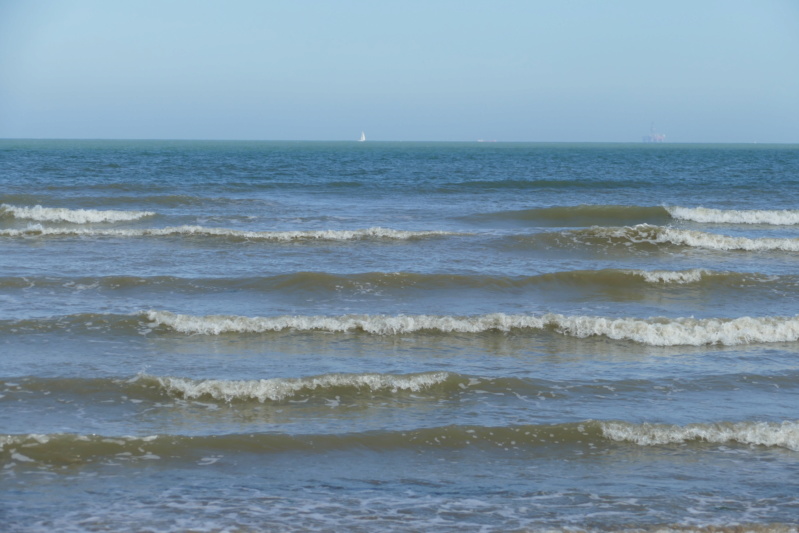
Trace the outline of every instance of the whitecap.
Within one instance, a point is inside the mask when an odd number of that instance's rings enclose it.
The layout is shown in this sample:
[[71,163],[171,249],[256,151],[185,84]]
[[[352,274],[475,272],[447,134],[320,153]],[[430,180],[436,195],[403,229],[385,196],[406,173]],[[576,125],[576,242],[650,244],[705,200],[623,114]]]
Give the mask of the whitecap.
[[50,208],[39,205],[31,207],[23,207],[1,204],[0,210],[9,213],[17,219],[33,220],[39,222],[67,222],[77,224],[99,223],[132,221],[155,215],[156,213],[148,211],[132,211]]
[[343,387],[366,389],[373,392],[381,391],[396,392],[400,391],[419,392],[446,381],[451,375],[446,372],[431,372],[422,374],[404,375],[378,374],[371,373],[359,374],[328,374],[314,377],[296,378],[278,378],[254,380],[218,380],[214,379],[198,380],[175,377],[164,377],[141,375],[137,379],[156,382],[159,387],[171,394],[175,394],[187,399],[192,399],[207,396],[219,400],[229,401],[235,400],[281,401],[295,396],[301,392],[321,391]]
[[645,423],[635,424],[624,422],[604,422],[600,423],[603,434],[606,438],[617,441],[633,443],[646,446],[676,444],[694,441],[700,441],[718,444],[732,442],[743,444],[780,447],[799,452],[799,421],[784,421],[780,423],[762,422],[692,424],[683,426]]
[[664,207],[673,218],[703,223],[755,224],[784,225],[794,225],[799,224],[799,210],[725,210],[700,207],[692,208],[675,206],[671,207]]
[[191,334],[216,335],[228,333],[260,333],[286,331],[322,331],[340,333],[360,332],[381,335],[405,334],[426,331],[444,333],[480,333],[492,331],[505,332],[516,330],[539,330],[550,328],[563,335],[579,338],[602,336],[615,340],[630,341],[652,346],[701,345],[736,345],[757,343],[792,342],[799,340],[799,317],[742,317],[733,319],[657,318],[617,318],[578,315],[572,316],[550,313],[539,316],[531,315],[511,315],[500,313],[473,316],[391,315],[297,316],[253,317],[222,315],[195,316],[153,310],[143,312],[143,317],[159,326],[165,326],[182,333]]
[[25,229],[10,229],[0,230],[0,235],[7,236],[80,236],[95,237],[202,236],[225,237],[249,240],[286,241],[345,241],[369,239],[403,240],[446,235],[457,235],[457,233],[442,231],[419,231],[397,230],[377,227],[355,230],[282,231],[251,231],[189,225],[161,228],[139,229],[103,229],[47,227],[34,223]]
[[633,243],[670,244],[723,251],[739,250],[744,251],[799,251],[799,239],[791,238],[759,238],[737,237],[705,232],[644,224],[614,228],[598,227],[580,231],[577,235],[586,235],[605,238],[625,239]]
[[703,277],[708,276],[714,273],[706,269],[698,268],[682,271],[627,271],[629,274],[641,277],[648,283],[667,283],[682,284],[695,283],[701,281]]

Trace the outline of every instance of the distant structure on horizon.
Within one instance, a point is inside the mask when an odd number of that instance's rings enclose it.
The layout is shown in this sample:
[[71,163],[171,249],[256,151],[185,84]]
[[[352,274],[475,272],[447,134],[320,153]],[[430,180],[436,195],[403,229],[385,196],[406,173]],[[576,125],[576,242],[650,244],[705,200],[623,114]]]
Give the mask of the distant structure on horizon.
[[654,123],[651,124],[650,130],[650,134],[642,137],[642,142],[649,143],[660,143],[665,142],[666,135],[661,133],[656,133],[654,127]]

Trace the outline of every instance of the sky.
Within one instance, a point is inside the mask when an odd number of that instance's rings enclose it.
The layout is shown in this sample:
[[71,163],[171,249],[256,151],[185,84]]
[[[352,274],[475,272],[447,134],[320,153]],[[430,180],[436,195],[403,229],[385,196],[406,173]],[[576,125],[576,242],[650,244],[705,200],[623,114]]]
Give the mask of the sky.
[[799,0],[57,0],[0,0],[0,138],[355,140],[364,130],[368,140],[403,141],[636,142],[652,131],[665,134],[668,142],[799,143]]

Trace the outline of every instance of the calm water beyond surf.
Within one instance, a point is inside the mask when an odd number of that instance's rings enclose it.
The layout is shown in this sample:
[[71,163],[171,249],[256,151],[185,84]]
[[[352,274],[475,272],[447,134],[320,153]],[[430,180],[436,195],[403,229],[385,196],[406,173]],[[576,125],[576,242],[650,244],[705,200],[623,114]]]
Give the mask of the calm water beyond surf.
[[798,531],[799,489],[799,145],[603,145],[595,144],[0,141],[0,530],[17,532],[482,531]]

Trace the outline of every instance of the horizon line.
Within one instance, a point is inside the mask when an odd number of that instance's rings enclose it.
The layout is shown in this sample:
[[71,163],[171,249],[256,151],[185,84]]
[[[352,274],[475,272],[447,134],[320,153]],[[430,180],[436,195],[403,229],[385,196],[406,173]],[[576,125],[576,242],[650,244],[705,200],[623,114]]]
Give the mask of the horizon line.
[[559,140],[544,141],[540,140],[485,140],[481,139],[471,140],[399,140],[383,139],[363,141],[356,139],[257,139],[237,138],[233,139],[215,138],[176,138],[154,137],[12,137],[0,137],[0,141],[106,141],[113,142],[117,141],[152,142],[268,142],[351,143],[365,144],[390,143],[438,143],[493,144],[625,144],[648,145],[722,144],[739,145],[790,145],[799,144],[799,141],[676,141],[648,142],[639,140],[619,141],[597,141],[575,140],[571,141]]

